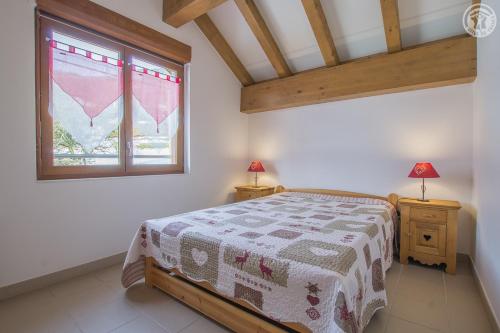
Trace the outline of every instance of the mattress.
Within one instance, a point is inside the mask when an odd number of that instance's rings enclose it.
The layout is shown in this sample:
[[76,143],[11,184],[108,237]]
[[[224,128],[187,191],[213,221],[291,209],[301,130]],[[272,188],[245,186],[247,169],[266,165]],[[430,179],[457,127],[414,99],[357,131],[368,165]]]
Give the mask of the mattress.
[[376,311],[386,306],[385,273],[392,263],[393,240],[397,210],[389,203],[380,199],[343,197],[310,193],[284,192],[257,199],[144,222],[135,235],[127,256],[122,275],[122,283],[126,288],[144,276],[144,257],[152,257],[164,268],[177,270],[190,280],[197,282],[208,282],[220,295],[233,299],[245,301],[256,311],[278,322],[300,324],[315,332],[361,332]]

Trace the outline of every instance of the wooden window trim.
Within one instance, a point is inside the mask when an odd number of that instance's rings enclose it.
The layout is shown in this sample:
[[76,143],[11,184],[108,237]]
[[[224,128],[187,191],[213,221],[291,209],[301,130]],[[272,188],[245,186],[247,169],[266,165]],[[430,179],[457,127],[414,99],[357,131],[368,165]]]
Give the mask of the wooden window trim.
[[[184,173],[184,69],[182,65],[147,50],[141,49],[135,45],[130,45],[107,35],[72,22],[65,22],[65,20],[36,10],[36,85],[37,119],[36,123],[37,145],[37,180],[44,180],[86,178],[113,177],[161,174]],[[48,72],[48,44],[45,39],[48,27],[45,20],[51,20],[50,26],[57,26],[58,31],[83,39],[101,46],[119,51],[124,62],[124,114],[120,128],[120,138],[119,165],[101,166],[52,166],[53,160],[52,119],[48,111],[48,93],[49,89]],[[168,64],[168,68],[176,70],[178,75],[181,79],[179,102],[179,123],[177,133],[173,142],[176,146],[176,164],[164,165],[141,165],[133,166],[132,157],[128,157],[127,142],[132,140],[132,119],[131,94],[125,90],[130,89],[130,68],[127,63],[130,55],[138,52],[142,53],[140,57],[145,60],[152,59],[158,63]],[[95,35],[95,40],[90,36]]]
[[44,12],[105,35],[130,44],[179,63],[184,64],[191,62],[191,47],[183,43],[106,8],[88,0],[37,0],[37,9]]
[[[176,164],[166,165],[146,165],[134,166],[132,162],[133,157],[126,154],[127,175],[161,174],[164,173],[184,173],[184,70],[183,66],[174,63],[162,58],[128,47],[125,51],[125,63],[131,63],[131,57],[135,55],[145,61],[150,62],[156,62],[157,64],[164,65],[169,68],[177,71],[177,77],[181,78],[179,93],[179,123],[176,136],[172,139],[172,144],[176,146],[175,153]],[[132,135],[132,103],[131,99],[132,95],[130,92],[125,94],[129,98],[125,98],[125,130],[127,139],[131,141]],[[131,81],[128,77],[131,73],[128,68],[125,72],[124,83],[125,81],[125,91],[131,91],[130,85]]]
[[[48,111],[49,99],[49,70],[47,65],[49,62],[49,44],[45,39],[51,27],[56,27],[59,32],[67,34],[106,48],[119,51],[123,55],[126,49],[121,45],[113,41],[98,37],[92,38],[92,33],[65,24],[60,22],[56,19],[52,19],[41,15],[37,15],[37,22],[40,30],[37,32],[38,40],[37,49],[39,50],[38,55],[39,89],[37,93],[39,100],[37,123],[39,130],[39,143],[37,151],[39,156],[38,179],[47,179],[82,178],[100,177],[120,175],[125,175],[124,144],[120,145],[119,165],[101,166],[53,166],[53,121],[51,116]],[[123,119],[120,128],[120,138],[125,135]]]

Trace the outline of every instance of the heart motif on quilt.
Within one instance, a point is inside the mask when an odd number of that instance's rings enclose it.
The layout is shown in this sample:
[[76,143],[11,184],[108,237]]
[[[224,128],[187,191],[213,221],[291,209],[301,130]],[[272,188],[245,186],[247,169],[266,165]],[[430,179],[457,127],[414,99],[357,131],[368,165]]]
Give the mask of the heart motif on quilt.
[[319,304],[320,300],[319,298],[311,295],[309,295],[308,294],[307,299],[312,306],[314,306],[318,304]]
[[256,219],[254,218],[248,217],[247,219],[246,217],[244,221],[248,223],[255,223],[262,222],[258,219]]
[[366,225],[361,225],[357,224],[359,225],[351,224],[346,224],[345,226],[349,227],[350,228],[357,229],[361,229],[366,228]]
[[201,251],[195,248],[192,248],[191,253],[193,259],[197,265],[201,267],[202,266],[206,263],[208,259],[208,255],[206,251]]
[[311,247],[309,250],[315,255],[320,256],[336,256],[340,253],[338,251],[325,249],[315,247]]

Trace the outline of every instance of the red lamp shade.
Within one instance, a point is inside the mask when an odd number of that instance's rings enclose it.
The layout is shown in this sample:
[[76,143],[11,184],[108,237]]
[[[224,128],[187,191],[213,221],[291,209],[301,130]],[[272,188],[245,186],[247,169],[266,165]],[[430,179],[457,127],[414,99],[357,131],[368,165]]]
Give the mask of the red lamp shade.
[[408,177],[413,178],[437,178],[441,177],[439,175],[430,162],[420,162],[415,164]]
[[254,161],[252,161],[248,169],[248,172],[265,172],[265,170],[261,162],[262,161],[256,160]]

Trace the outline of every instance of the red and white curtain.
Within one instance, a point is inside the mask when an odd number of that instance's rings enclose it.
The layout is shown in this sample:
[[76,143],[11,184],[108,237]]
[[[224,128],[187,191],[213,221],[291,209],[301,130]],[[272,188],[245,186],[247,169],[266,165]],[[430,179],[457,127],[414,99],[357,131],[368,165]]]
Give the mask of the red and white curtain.
[[[85,151],[91,153],[114,130],[118,128],[123,117],[123,61],[105,56],[86,50],[59,42],[51,39],[49,51],[50,95],[50,104],[49,109],[54,119],[78,142],[83,146]],[[137,66],[131,66],[132,72],[132,102],[134,122],[134,131],[147,136],[155,135],[172,137],[176,133],[178,124],[179,94],[179,78],[157,72]]]
[[175,77],[146,69],[142,67],[133,65],[131,78],[132,82],[134,129],[141,135],[146,135],[150,136],[155,134],[169,137],[173,137],[176,133],[178,125],[179,109],[179,88],[180,78]]

